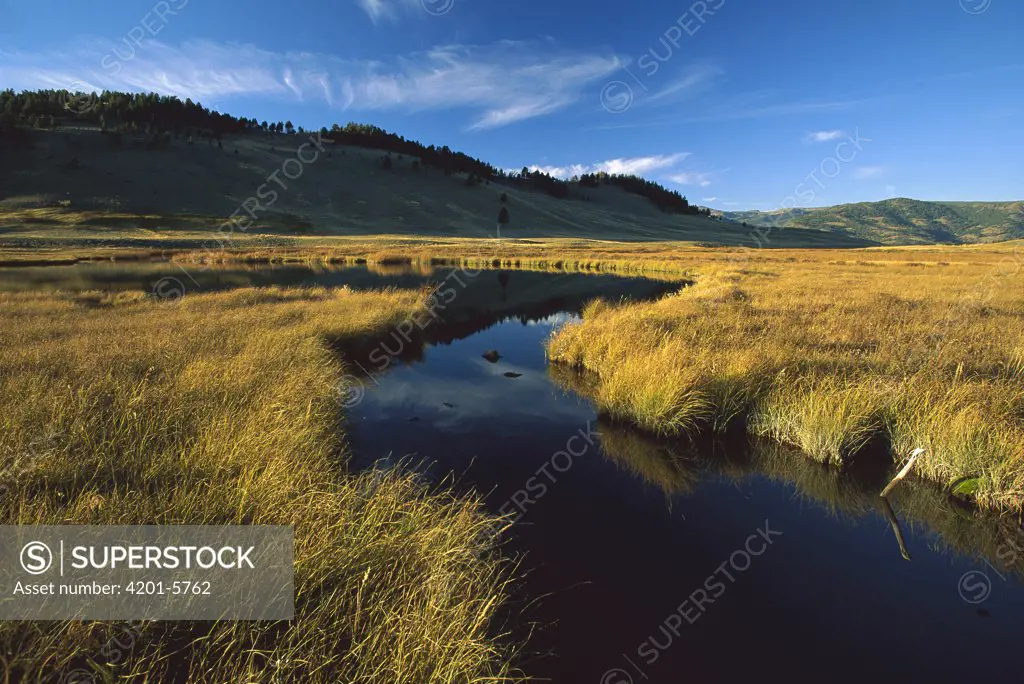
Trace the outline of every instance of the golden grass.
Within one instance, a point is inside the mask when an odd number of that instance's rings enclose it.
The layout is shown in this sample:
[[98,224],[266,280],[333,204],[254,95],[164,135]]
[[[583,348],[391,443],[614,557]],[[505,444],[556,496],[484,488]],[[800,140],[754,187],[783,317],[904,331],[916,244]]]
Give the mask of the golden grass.
[[159,302],[137,294],[0,294],[0,451],[5,495],[0,503],[0,522],[7,524],[294,524],[296,539],[296,619],[292,622],[144,623],[123,663],[110,663],[101,650],[124,626],[102,622],[4,623],[0,628],[1,670],[8,681],[51,681],[72,668],[95,668],[99,681],[263,681],[358,682],[505,681],[515,675],[494,615],[505,594],[509,567],[491,547],[502,523],[483,515],[478,501],[428,493],[416,477],[393,472],[346,473],[339,428],[339,382],[344,370],[330,343],[386,329],[422,304],[418,293],[266,288],[189,296],[176,302]]
[[[198,679],[270,678],[268,653],[295,667],[286,674],[327,681],[337,673],[358,681],[414,681],[436,678],[490,680],[509,675],[507,654],[489,632],[495,604],[503,594],[499,562],[470,541],[493,528],[471,502],[427,495],[407,476],[351,477],[330,460],[338,445],[332,384],[341,371],[323,341],[379,331],[416,304],[416,293],[354,294],[270,289],[195,296],[164,306],[133,295],[13,296],[4,297],[0,387],[5,408],[4,458],[17,459],[42,432],[60,435],[52,458],[36,459],[5,513],[7,521],[296,522],[300,620],[281,635],[242,625],[206,627],[210,639],[196,643],[189,629],[149,626],[130,667],[159,680],[162,650],[185,634],[184,656]],[[888,442],[896,460],[920,446],[928,450],[913,472],[946,487],[967,478],[976,480],[975,501],[985,509],[1021,511],[1024,490],[1024,311],[1021,243],[965,247],[880,248],[850,251],[704,249],[682,244],[557,240],[410,239],[387,237],[293,240],[289,247],[174,253],[177,261],[370,263],[384,270],[397,263],[633,274],[697,283],[654,303],[588,305],[581,323],[565,326],[548,344],[552,361],[592,373],[580,387],[609,415],[666,435],[743,426],[750,432],[797,448],[817,461],[842,466],[863,453],[868,441]],[[0,629],[14,674],[31,673],[41,653],[75,654],[48,662],[50,669],[76,663],[108,627],[97,624]],[[857,512],[872,506],[866,495],[842,488],[839,473],[802,460],[795,449],[780,447],[758,461],[765,472],[786,472],[802,491]],[[916,507],[914,517],[968,549],[982,528],[911,480],[897,489],[896,500]],[[621,458],[622,463],[671,492],[687,491],[697,481],[689,465],[648,450],[626,431],[607,445],[613,453],[645,453],[644,460]],[[188,482],[189,488],[161,488],[170,478]],[[326,557],[350,559],[338,565],[318,565]],[[367,587],[354,569],[372,569]]]
[[173,252],[178,261],[350,263],[403,260],[422,268],[431,265],[613,273],[698,282],[661,302],[629,305],[592,304],[580,325],[569,325],[549,343],[552,360],[595,372],[599,378],[592,393],[604,411],[655,432],[670,434],[703,426],[719,432],[740,421],[753,433],[798,446],[817,460],[843,465],[875,437],[889,441],[898,460],[920,445],[929,450],[915,471],[944,485],[966,478],[979,478],[978,504],[1021,510],[1024,481],[1022,435],[1024,356],[1021,288],[1024,242],[989,245],[835,250],[702,248],[689,244],[567,239],[517,239],[417,238],[388,236],[294,238],[286,246]]
[[[1024,491],[1021,380],[1024,374],[1021,285],[1024,242],[954,247],[875,248],[854,250],[742,249],[700,248],[689,244],[541,238],[501,240],[377,236],[294,238],[284,246],[205,251],[171,250],[178,261],[352,263],[404,261],[412,264],[614,273],[679,280],[694,279],[697,284],[657,303],[626,305],[598,304],[589,308],[581,325],[567,326],[549,345],[551,359],[595,372],[601,378],[592,392],[604,411],[655,432],[674,433],[703,425],[721,431],[740,420],[753,432],[796,445],[818,460],[842,465],[874,437],[890,440],[897,459],[919,446],[929,449],[917,472],[945,485],[963,478],[980,478],[979,504],[1020,510]],[[6,250],[0,257],[17,258],[22,250]]]
[[917,446],[928,450],[915,472],[946,486],[964,478],[978,478],[977,501],[981,506],[1021,510],[1024,493],[1024,387],[1021,383],[1021,350],[1024,345],[1024,260],[1018,244],[962,248],[871,249],[856,252],[802,251],[717,252],[712,258],[678,252],[667,256],[678,271],[697,274],[697,285],[652,303],[589,306],[580,324],[566,326],[549,341],[550,359],[594,372],[599,379],[593,395],[601,408],[617,419],[627,418],[651,431],[674,434],[700,425],[720,430],[742,418],[750,432],[796,446],[816,460],[844,465],[874,437],[890,441],[895,458],[904,458]]

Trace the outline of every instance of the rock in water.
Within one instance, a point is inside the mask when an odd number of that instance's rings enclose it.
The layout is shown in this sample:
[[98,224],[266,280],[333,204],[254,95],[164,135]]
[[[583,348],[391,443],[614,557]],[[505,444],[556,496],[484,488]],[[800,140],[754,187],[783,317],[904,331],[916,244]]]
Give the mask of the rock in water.
[[501,356],[497,350],[490,350],[482,354],[483,358],[492,363],[497,363],[501,357]]

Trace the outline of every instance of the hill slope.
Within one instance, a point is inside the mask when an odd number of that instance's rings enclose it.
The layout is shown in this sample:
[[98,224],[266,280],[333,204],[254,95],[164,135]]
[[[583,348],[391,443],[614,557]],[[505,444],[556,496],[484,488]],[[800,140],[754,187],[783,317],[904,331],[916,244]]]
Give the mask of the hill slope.
[[872,240],[891,245],[938,243],[975,243],[1000,241],[1024,237],[1024,202],[932,202],[899,198],[873,203],[858,203],[822,208],[779,210],[769,212],[749,211],[723,213],[726,219],[756,226],[793,227],[821,230]]
[[[568,199],[559,199],[515,181],[468,184],[465,174],[446,174],[407,155],[390,155],[390,169],[385,169],[385,151],[328,144],[313,162],[297,163],[297,148],[309,140],[308,136],[260,132],[223,136],[223,149],[209,139],[189,144],[183,135],[155,147],[142,135],[103,135],[97,128],[63,126],[55,130],[32,130],[29,142],[14,152],[0,150],[0,235],[54,235],[61,231],[89,232],[97,236],[137,231],[216,230],[235,212],[248,216],[240,207],[249,198],[276,192],[272,205],[262,200],[248,232],[287,234],[380,234],[452,236],[486,236],[494,234],[504,193],[510,221],[500,232],[509,237],[539,236],[637,240],[666,240],[755,245],[748,229],[722,220],[663,212],[646,199],[614,186],[585,187],[573,184]],[[813,231],[789,230],[770,246],[865,246],[863,240]],[[308,144],[301,152],[310,161],[318,151]]]

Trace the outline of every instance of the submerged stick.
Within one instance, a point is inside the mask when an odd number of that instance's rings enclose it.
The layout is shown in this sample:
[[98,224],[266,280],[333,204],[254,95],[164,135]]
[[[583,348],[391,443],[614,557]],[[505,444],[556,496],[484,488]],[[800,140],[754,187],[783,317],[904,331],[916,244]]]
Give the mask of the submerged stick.
[[918,448],[913,451],[907,462],[903,467],[883,490],[880,495],[885,498],[891,491],[909,472],[916,461],[926,450],[922,448]]
[[885,513],[893,529],[903,558],[908,561],[913,561],[907,549],[900,524],[887,498],[883,496],[881,499]]

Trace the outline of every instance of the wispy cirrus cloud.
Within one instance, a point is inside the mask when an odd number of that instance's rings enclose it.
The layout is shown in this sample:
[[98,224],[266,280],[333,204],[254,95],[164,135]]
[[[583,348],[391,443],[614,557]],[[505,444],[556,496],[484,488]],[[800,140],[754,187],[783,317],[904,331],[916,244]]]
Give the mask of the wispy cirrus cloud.
[[667,180],[673,183],[680,185],[704,187],[708,187],[713,184],[714,178],[716,172],[682,172],[668,176]]
[[868,179],[880,177],[884,174],[885,170],[883,167],[877,166],[866,166],[854,169],[853,176],[858,179]]
[[503,41],[483,46],[446,45],[394,58],[388,62],[348,60],[329,55],[306,52],[277,53],[244,44],[191,41],[175,47],[151,39],[116,71],[100,67],[112,44],[92,43],[59,52],[27,53],[0,49],[0,70],[5,86],[17,89],[85,87],[95,90],[112,89],[145,91],[209,101],[232,97],[275,97],[301,100],[322,100],[339,109],[358,111],[466,110],[469,129],[494,128],[560,111],[577,102],[586,86],[621,67],[615,55],[561,50],[548,41]]
[[717,107],[702,116],[691,117],[682,121],[693,123],[730,120],[736,120],[795,115],[814,114],[846,110],[856,106],[875,101],[871,98],[864,99],[803,101],[774,104],[759,107],[739,108]]
[[847,110],[879,101],[884,98],[804,100],[778,102],[767,104],[766,100],[776,98],[773,93],[758,92],[731,97],[727,102],[716,102],[692,115],[680,116],[664,116],[640,122],[616,123],[593,127],[597,130],[670,127],[692,124],[715,123],[774,117],[799,116],[821,114]]
[[357,3],[374,23],[378,23],[381,19],[388,18],[394,18],[397,14],[395,6],[386,0],[357,0]]
[[356,4],[363,10],[375,25],[385,20],[392,21],[398,20],[401,16],[416,12],[438,15],[443,14],[450,10],[455,0],[355,0]]
[[826,130],[822,131],[809,132],[804,139],[806,143],[823,143],[833,141],[842,138],[846,133],[842,130]]
[[681,152],[672,154],[610,159],[592,164],[572,164],[564,166],[547,166],[535,165],[527,167],[532,171],[540,171],[557,178],[565,179],[580,175],[604,172],[610,174],[633,175],[643,175],[659,170],[670,168],[690,156],[690,153]]
[[675,103],[703,92],[725,73],[724,69],[717,65],[709,63],[694,63],[687,66],[671,80],[663,86],[651,92],[648,98],[639,100],[641,103],[646,102],[654,104],[668,104]]

